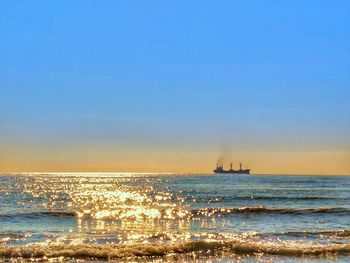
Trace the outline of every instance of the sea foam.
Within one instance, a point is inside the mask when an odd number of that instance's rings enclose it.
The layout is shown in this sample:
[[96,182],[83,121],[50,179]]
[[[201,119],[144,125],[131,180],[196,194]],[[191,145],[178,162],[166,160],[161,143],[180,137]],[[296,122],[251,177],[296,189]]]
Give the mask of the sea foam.
[[64,245],[54,244],[49,245],[35,244],[31,244],[23,246],[0,246],[0,257],[5,258],[56,258],[61,257],[65,258],[94,259],[106,260],[111,259],[138,257],[163,257],[168,255],[196,253],[199,255],[202,253],[214,255],[221,252],[242,255],[259,253],[288,256],[309,256],[342,255],[350,255],[350,244],[321,244],[296,241],[280,242],[247,241],[249,242],[235,241],[189,241],[185,242],[181,242],[165,244],[140,244],[134,245],[106,244],[102,245],[98,244]]

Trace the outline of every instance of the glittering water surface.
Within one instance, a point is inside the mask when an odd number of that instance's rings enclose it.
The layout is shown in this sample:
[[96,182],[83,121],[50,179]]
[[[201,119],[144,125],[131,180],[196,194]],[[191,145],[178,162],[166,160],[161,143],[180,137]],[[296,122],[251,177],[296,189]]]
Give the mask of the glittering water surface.
[[350,252],[350,177],[218,175],[161,175],[129,174],[29,174],[11,175],[1,174],[0,179],[0,258],[8,260],[66,260],[75,259],[95,261],[105,261],[118,259],[138,261],[190,261],[219,260],[272,261],[276,259],[287,262],[306,261],[349,261]]

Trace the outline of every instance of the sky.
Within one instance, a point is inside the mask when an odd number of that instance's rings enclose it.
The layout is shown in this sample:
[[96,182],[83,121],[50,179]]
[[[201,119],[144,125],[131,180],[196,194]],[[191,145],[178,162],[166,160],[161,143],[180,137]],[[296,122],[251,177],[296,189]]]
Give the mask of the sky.
[[235,166],[241,161],[255,173],[310,174],[350,175],[350,1],[304,1],[104,1],[18,1],[2,0],[0,7],[0,172],[148,172],[211,173],[218,158],[224,155],[226,162],[233,161]]

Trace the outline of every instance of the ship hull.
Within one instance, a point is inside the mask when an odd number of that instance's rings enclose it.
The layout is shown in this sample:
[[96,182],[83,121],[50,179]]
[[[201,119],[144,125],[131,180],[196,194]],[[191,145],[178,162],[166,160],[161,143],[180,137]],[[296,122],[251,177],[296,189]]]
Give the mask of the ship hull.
[[250,170],[248,169],[246,170],[227,170],[229,171],[221,170],[214,170],[213,172],[216,174],[250,174]]

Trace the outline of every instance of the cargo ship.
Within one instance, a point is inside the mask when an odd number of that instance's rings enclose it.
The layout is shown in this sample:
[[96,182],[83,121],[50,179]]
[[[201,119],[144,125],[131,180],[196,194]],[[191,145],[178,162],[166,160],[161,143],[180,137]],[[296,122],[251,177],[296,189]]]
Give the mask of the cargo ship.
[[250,169],[242,169],[242,163],[240,163],[240,168],[238,170],[234,170],[232,167],[232,161],[230,164],[230,169],[228,170],[224,170],[223,163],[224,162],[218,162],[215,170],[213,170],[214,173],[219,174],[250,174]]

